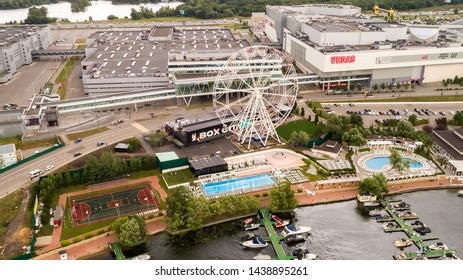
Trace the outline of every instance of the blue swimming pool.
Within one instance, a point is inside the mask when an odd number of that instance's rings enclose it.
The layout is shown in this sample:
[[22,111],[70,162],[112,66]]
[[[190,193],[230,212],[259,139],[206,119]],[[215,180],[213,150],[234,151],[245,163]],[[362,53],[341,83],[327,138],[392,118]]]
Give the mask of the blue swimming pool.
[[219,182],[209,183],[203,185],[204,191],[206,195],[211,195],[224,193],[262,186],[264,185],[275,184],[274,179],[268,174],[261,174],[252,176],[228,180]]
[[[390,163],[390,158],[388,157],[375,157],[367,160],[366,159],[365,166],[369,168],[375,170],[379,170],[383,168],[386,165]],[[408,162],[409,162],[410,168],[419,168],[423,167],[422,163],[409,158],[404,157],[403,159]]]

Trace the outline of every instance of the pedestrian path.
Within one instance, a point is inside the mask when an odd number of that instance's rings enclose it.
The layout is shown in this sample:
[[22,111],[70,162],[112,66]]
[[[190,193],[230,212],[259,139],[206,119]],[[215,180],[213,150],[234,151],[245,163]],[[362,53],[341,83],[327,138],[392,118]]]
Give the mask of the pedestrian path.
[[138,123],[132,123],[132,126],[136,128],[142,132],[142,133],[146,133],[150,131],[151,130],[149,130],[140,124]]

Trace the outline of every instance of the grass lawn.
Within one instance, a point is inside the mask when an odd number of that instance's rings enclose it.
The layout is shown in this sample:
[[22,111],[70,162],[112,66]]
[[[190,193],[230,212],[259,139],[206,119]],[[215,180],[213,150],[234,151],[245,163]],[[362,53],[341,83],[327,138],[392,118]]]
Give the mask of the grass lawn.
[[7,138],[0,138],[0,145],[11,144],[15,144],[17,150],[22,149],[20,150],[24,150],[31,149],[41,147],[52,146],[59,143],[58,142],[56,138],[57,137],[53,138],[47,139],[22,142],[20,137],[9,137]]
[[8,225],[10,220],[15,217],[19,210],[23,197],[23,191],[19,190],[12,193],[6,196],[0,200],[0,236],[4,235],[8,229]]
[[175,185],[179,184],[193,181],[196,178],[190,169],[188,168],[189,169],[184,169],[176,171],[166,173],[162,175],[166,181],[169,186]]
[[75,191],[85,190],[87,185],[81,184],[77,185],[73,185],[57,189],[55,191],[51,201],[50,206],[51,208],[55,208],[57,205],[59,200],[59,196],[66,193],[77,192]]
[[83,44],[87,42],[87,39],[85,38],[79,38],[75,40],[75,43],[78,44]]
[[74,140],[78,138],[83,138],[97,134],[103,132],[110,130],[109,128],[105,127],[101,127],[94,129],[76,133],[69,134],[67,135],[70,140]]
[[48,223],[49,224],[42,225],[42,227],[38,233],[37,232],[37,237],[43,236],[47,236],[52,235],[53,231],[53,226],[52,226]]
[[197,109],[208,108],[214,106],[211,104],[200,104],[202,105],[198,105],[188,106],[184,108],[187,110],[192,110]]
[[64,101],[66,94],[66,87],[69,76],[70,75],[75,63],[77,59],[76,57],[71,57],[64,67],[62,69],[55,80],[55,83],[62,83],[62,85],[58,90],[58,94],[60,95],[60,99]]
[[320,126],[314,123],[307,120],[298,120],[280,126],[276,129],[279,136],[285,139],[285,140],[289,140],[291,135],[294,131],[298,132],[302,130],[306,132],[311,138],[313,138],[319,134],[320,130]]
[[306,165],[301,167],[302,169],[302,173],[308,178],[310,182],[312,182],[325,179],[327,176],[320,173],[315,174],[317,175],[312,175],[312,174],[305,172],[309,169],[309,165]]
[[160,175],[161,173],[160,169],[158,168],[150,170],[144,170],[132,172],[131,171],[129,179],[138,179],[153,176]]

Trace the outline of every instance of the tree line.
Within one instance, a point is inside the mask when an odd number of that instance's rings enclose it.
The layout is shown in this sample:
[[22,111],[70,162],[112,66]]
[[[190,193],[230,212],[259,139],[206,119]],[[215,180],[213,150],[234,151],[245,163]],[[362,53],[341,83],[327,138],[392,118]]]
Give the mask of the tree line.
[[[170,228],[174,230],[183,229],[197,230],[203,227],[207,223],[216,218],[222,216],[231,216],[241,214],[247,214],[255,212],[260,208],[260,203],[258,197],[234,195],[226,196],[216,200],[209,201],[203,197],[196,197],[191,194],[186,187],[183,186],[168,190],[168,195],[166,199],[167,205],[168,224]],[[270,208],[272,211],[277,210],[292,210],[299,204],[294,196],[289,183],[282,183],[277,187],[272,188]]]
[[[59,0],[0,0],[0,10],[5,10],[27,8],[33,6],[39,5],[59,3]],[[77,12],[84,11],[87,6],[91,5],[90,0],[64,0],[71,3],[71,8],[72,12]],[[110,0],[114,4],[131,4],[152,3],[157,3],[161,0]]]

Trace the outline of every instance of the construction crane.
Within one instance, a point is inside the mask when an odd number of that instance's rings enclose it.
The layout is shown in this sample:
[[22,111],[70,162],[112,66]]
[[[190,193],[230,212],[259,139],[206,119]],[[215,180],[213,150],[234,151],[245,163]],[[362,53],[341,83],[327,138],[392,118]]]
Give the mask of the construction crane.
[[392,21],[394,18],[395,11],[391,8],[388,10],[380,8],[376,3],[373,8],[373,14],[375,15],[379,15],[380,11],[382,13],[387,13],[388,16]]

